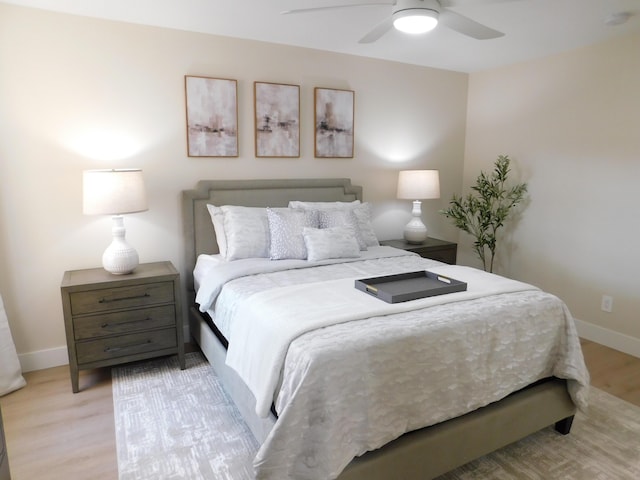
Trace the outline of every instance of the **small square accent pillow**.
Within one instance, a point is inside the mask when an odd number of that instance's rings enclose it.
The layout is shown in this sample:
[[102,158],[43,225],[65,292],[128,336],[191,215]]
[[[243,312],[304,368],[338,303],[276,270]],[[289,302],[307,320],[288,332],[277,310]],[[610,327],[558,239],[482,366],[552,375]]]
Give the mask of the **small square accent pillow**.
[[327,259],[342,258],[354,258],[360,256],[360,249],[352,228],[344,226],[320,229],[305,227],[302,232],[307,252],[307,261],[314,262]]
[[270,232],[270,260],[291,259],[307,259],[307,251],[302,233],[305,227],[318,228],[318,216],[317,211],[311,211],[287,209],[288,210],[267,208],[267,214]]

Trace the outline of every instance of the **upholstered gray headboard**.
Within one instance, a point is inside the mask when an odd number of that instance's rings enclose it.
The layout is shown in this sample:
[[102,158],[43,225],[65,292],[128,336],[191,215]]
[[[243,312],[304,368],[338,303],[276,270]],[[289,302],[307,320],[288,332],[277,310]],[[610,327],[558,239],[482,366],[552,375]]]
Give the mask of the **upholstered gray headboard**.
[[221,205],[237,205],[255,207],[287,207],[289,200],[314,201],[345,201],[362,200],[362,187],[351,185],[350,179],[261,179],[259,180],[205,180],[198,182],[195,189],[183,191],[182,198],[186,263],[186,283],[188,292],[193,292],[193,283],[192,272],[198,255],[219,253],[212,223],[206,204]]

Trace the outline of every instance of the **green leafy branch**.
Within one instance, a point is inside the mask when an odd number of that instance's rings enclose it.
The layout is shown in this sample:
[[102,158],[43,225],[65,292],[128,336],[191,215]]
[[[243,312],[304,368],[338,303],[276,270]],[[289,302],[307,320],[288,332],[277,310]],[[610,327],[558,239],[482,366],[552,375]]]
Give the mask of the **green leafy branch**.
[[[492,273],[497,242],[497,232],[504,224],[512,209],[522,201],[527,190],[527,185],[523,183],[509,188],[506,185],[510,171],[510,160],[508,156],[499,155],[493,171],[489,176],[482,171],[476,180],[476,184],[470,188],[476,193],[470,193],[465,197],[454,195],[448,208],[439,212],[452,220],[455,226],[474,237],[474,249],[483,264],[484,270]],[[487,260],[487,250],[489,255]]]

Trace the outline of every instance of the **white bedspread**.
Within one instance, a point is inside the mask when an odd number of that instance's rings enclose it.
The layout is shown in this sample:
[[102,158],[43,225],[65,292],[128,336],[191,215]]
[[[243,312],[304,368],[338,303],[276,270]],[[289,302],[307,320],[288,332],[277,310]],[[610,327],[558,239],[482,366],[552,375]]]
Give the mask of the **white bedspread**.
[[431,268],[433,272],[468,283],[466,291],[392,304],[381,301],[355,288],[354,283],[357,278],[350,278],[285,286],[257,293],[244,300],[235,313],[231,328],[231,336],[235,339],[228,347],[226,363],[239,374],[256,398],[256,413],[263,418],[269,414],[284,361],[290,343],[304,333],[323,327],[374,316],[405,312],[442,304],[479,298],[485,296],[536,289],[531,285],[463,266],[448,265]]
[[[575,403],[582,409],[586,406],[589,379],[572,319],[564,303],[556,297],[535,289],[518,289],[510,293],[487,292],[487,296],[345,322],[302,333],[292,341],[286,352],[274,401],[279,418],[254,460],[257,479],[334,479],[354,457],[381,446],[406,432],[444,421],[501,399],[510,393],[547,376],[569,379],[569,389]],[[354,289],[352,279],[423,269],[449,269],[440,263],[407,254],[393,258],[368,258],[361,261],[233,277],[214,297],[216,321],[230,322],[231,346],[238,338],[234,319],[239,309],[249,314],[269,296],[267,292],[285,294],[303,283],[344,280],[350,292],[376,302],[380,308],[388,305]],[[256,296],[255,307],[244,307],[244,302]],[[443,270],[455,279],[456,274]]]

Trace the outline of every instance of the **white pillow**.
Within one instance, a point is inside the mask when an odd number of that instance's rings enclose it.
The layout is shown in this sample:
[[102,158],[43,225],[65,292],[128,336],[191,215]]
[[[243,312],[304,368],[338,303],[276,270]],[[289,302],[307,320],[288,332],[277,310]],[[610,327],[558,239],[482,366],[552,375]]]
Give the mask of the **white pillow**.
[[373,246],[378,246],[379,242],[376,236],[371,223],[371,207],[369,203],[362,203],[358,200],[350,202],[315,202],[289,201],[289,207],[294,208],[324,210],[353,210],[358,222],[359,234],[364,241],[366,247]]
[[214,228],[215,234],[219,252],[222,257],[225,258],[227,254],[227,245],[226,234],[224,230],[224,214],[221,208],[207,203],[207,208],[211,217]]
[[360,232],[358,221],[352,209],[347,210],[322,210],[318,212],[319,216],[319,228],[323,229],[343,226],[350,227],[356,240],[357,240],[360,250],[366,250],[367,246]]
[[267,215],[270,233],[270,259],[274,260],[287,259],[307,259],[307,252],[302,232],[304,227],[318,227],[318,212],[314,210],[309,210],[279,209],[267,208]]
[[256,207],[232,206],[221,206],[224,216],[224,229],[226,236],[227,246],[227,250],[225,258],[229,261],[246,258],[269,258],[269,246],[270,236],[266,208]]
[[307,252],[307,258],[309,262],[314,262],[326,259],[339,258],[352,258],[360,256],[360,250],[353,231],[350,227],[335,227],[323,229],[318,229],[305,227],[302,232]]

